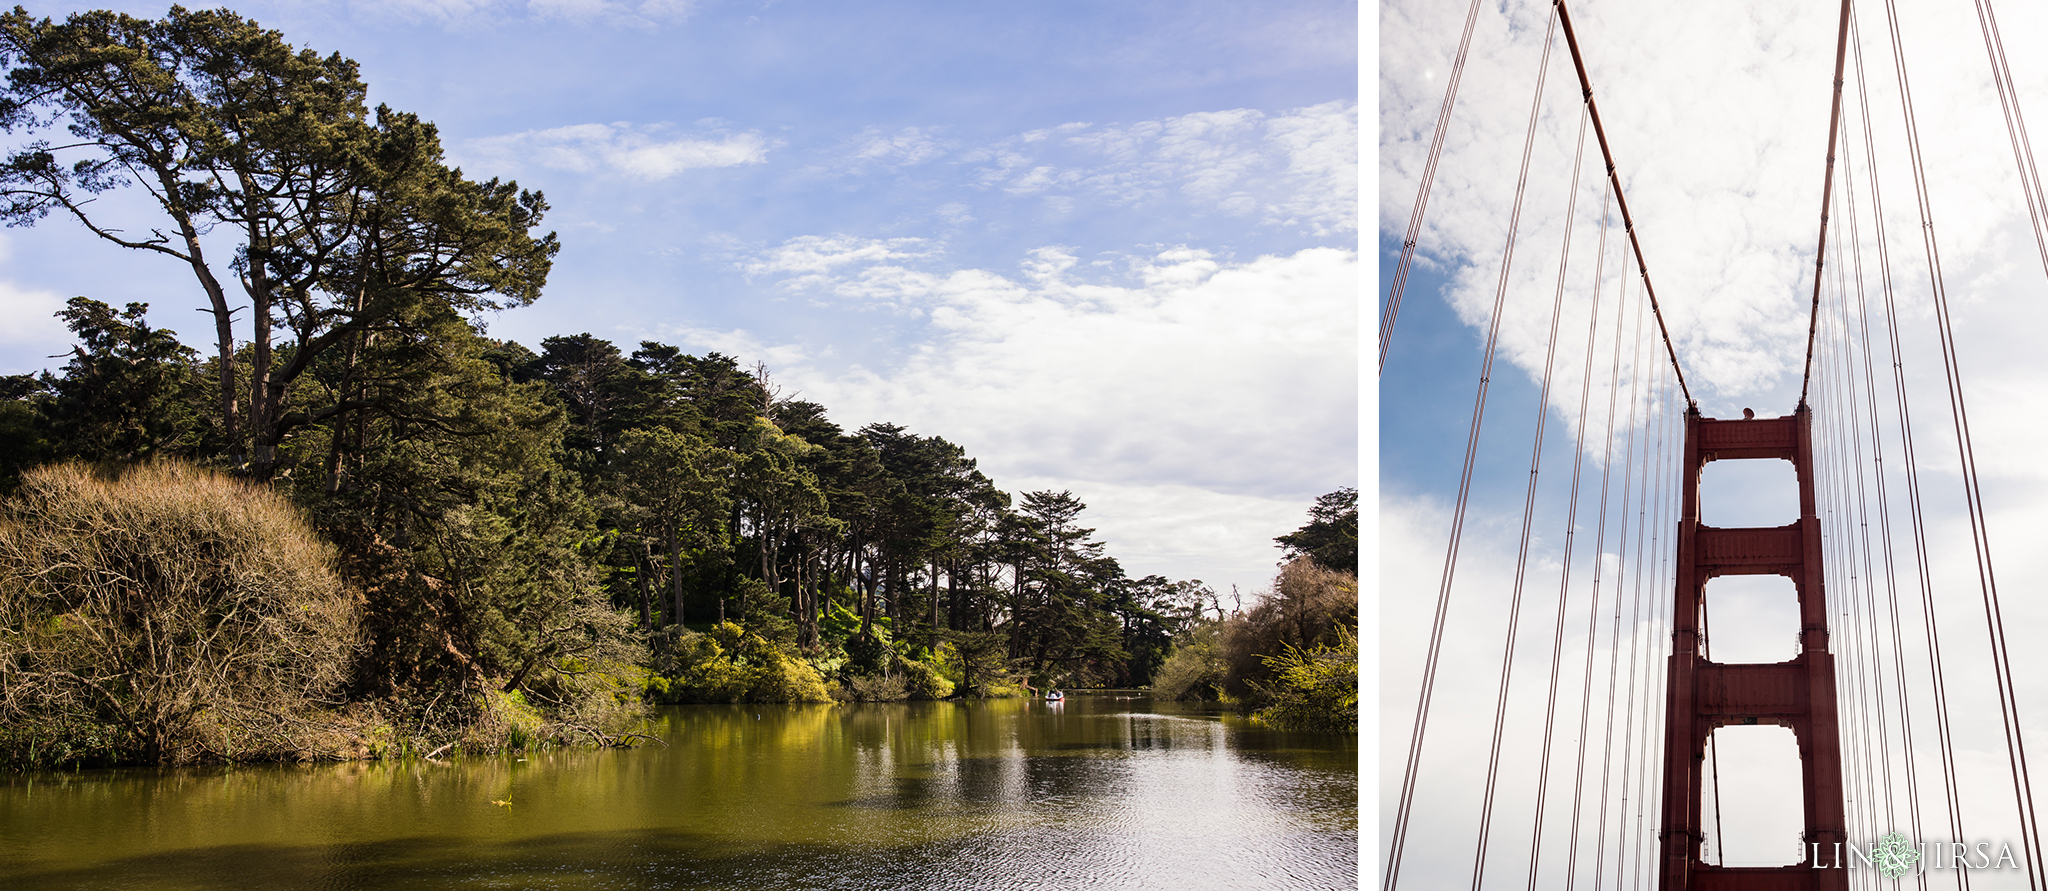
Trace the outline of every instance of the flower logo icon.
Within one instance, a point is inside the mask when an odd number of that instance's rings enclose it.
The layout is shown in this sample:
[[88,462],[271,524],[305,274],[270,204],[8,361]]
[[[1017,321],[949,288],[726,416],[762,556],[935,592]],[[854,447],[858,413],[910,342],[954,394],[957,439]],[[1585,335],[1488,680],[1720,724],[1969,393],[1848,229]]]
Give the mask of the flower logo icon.
[[1919,851],[1904,834],[1895,831],[1880,838],[1870,851],[1870,860],[1885,878],[1896,879],[1912,871],[1914,865],[1920,858]]

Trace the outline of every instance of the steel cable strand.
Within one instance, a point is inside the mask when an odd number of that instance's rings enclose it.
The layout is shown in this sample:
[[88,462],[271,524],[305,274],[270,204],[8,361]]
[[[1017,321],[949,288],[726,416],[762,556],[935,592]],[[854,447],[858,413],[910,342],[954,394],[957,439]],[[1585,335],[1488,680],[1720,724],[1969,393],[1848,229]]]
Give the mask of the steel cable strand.
[[[1616,832],[1617,852],[1615,889],[1621,888],[1623,873],[1629,862],[1628,833],[1628,804],[1630,800],[1630,762],[1634,753],[1635,705],[1637,658],[1641,636],[1643,546],[1648,506],[1651,441],[1649,433],[1654,413],[1661,406],[1653,400],[1645,400],[1646,412],[1641,428],[1644,434],[1641,455],[1641,476],[1637,482],[1635,566],[1630,622],[1629,681],[1624,700],[1624,745],[1622,749],[1622,782]],[[1663,382],[1660,372],[1653,380],[1652,391]],[[1641,366],[1641,357],[1638,353],[1637,366]]]
[[[1852,160],[1844,149],[1843,201],[1849,225],[1849,263],[1837,265],[1843,279],[1840,306],[1842,341],[1847,361],[1842,375],[1848,386],[1849,425],[1855,474],[1858,532],[1864,568],[1863,608],[1868,624],[1866,650],[1872,663],[1873,702],[1876,712],[1877,749],[1887,832],[1896,821],[1895,794],[1891,770],[1891,750],[1887,719],[1883,648],[1879,634],[1880,614],[1876,597],[1877,573],[1869,526],[1869,501],[1865,470],[1868,466],[1877,477],[1882,525],[1882,463],[1876,426],[1874,380],[1871,374],[1867,320],[1862,319],[1864,291]],[[1871,407],[1872,464],[1864,460],[1862,402],[1859,391]],[[1857,327],[1849,317],[1848,269],[1855,269],[1855,287],[1862,338],[1854,336]],[[1864,389],[1858,391],[1855,356],[1861,355]]]
[[[1821,361],[1816,383],[1819,406],[1816,424],[1825,431],[1820,473],[1829,514],[1829,545],[1823,550],[1833,578],[1827,589],[1840,592],[1839,623],[1830,615],[1829,639],[1843,642],[1844,648],[1836,669],[1838,688],[1847,688],[1850,695],[1841,700],[1847,707],[1843,722],[1846,735],[1844,774],[1854,795],[1844,818],[1865,828],[1874,825],[1873,800],[1876,784],[1871,765],[1869,716],[1871,709],[1867,652],[1862,648],[1861,610],[1853,610],[1862,580],[1857,571],[1855,538],[1851,532],[1848,473],[1854,466],[1848,456],[1848,437],[1843,431],[1855,429],[1847,417],[1853,407],[1853,384],[1842,371],[1848,361],[1836,311],[1823,312],[1825,335],[1817,352]],[[1833,245],[1835,256],[1830,279],[1833,300],[1823,302],[1823,308],[1837,310],[1843,305],[1842,249],[1838,238]]]
[[1568,10],[1562,0],[1552,0],[1554,10],[1562,28],[1593,126],[1596,140],[1601,149],[1607,173],[1641,279],[1650,309],[1658,324],[1658,329],[1681,390],[1690,406],[1693,402],[1678,363],[1678,359],[1651,282],[1639,240],[1635,232],[1612,154]]
[[[1863,824],[1862,838],[1877,837],[1879,786],[1875,761],[1882,756],[1882,748],[1876,748],[1870,719],[1874,710],[1881,714],[1881,692],[1872,694],[1873,683],[1881,684],[1881,668],[1873,668],[1876,651],[1865,643],[1866,612],[1857,596],[1870,585],[1868,575],[1857,573],[1857,537],[1851,529],[1851,516],[1856,516],[1858,526],[1868,525],[1851,506],[1850,472],[1854,471],[1860,486],[1860,448],[1857,438],[1856,394],[1851,355],[1854,347],[1846,337],[1846,283],[1838,240],[1834,282],[1836,315],[1830,315],[1829,362],[1825,384],[1831,422],[1829,440],[1834,466],[1831,499],[1837,512],[1836,539],[1843,546],[1834,550],[1838,576],[1848,575],[1841,611],[1847,625],[1841,638],[1849,645],[1847,664],[1837,672],[1853,676],[1855,715],[1851,728],[1856,740],[1850,752],[1861,775],[1852,776],[1859,787],[1859,807],[1852,812]],[[1867,872],[1862,876],[1866,886],[1875,887],[1875,876]]]
[[[1922,625],[1930,656],[1930,677],[1936,715],[1935,723],[1943,774],[1943,790],[1951,839],[1962,838],[1960,791],[1956,777],[1942,657],[1939,645],[1938,622],[1932,594],[1931,566],[1927,554],[1925,517],[1917,473],[1917,458],[1910,418],[1910,405],[1903,371],[1902,350],[1897,330],[1898,316],[1888,270],[1886,274],[1887,322],[1894,365],[1894,388],[1897,396],[1901,431],[1901,448],[1904,459],[1922,611]],[[1910,110],[1909,93],[1903,89],[1905,79],[1895,8],[1886,0],[1887,22],[1902,90],[1902,103]],[[1967,888],[1968,879],[1966,870],[1955,870],[1958,888]],[[1873,179],[1873,201],[1880,195]],[[1859,45],[1859,75],[1861,65]]]
[[1456,56],[1450,73],[1421,179],[1404,238],[1402,250],[1380,321],[1378,368],[1383,371],[1397,317],[1437,167],[1442,155],[1444,142],[1481,5],[1481,0],[1473,0],[1467,16]]
[[[1850,552],[1845,556],[1853,579],[1861,546],[1862,581],[1848,589],[1844,614],[1851,617],[1851,642],[1856,650],[1864,798],[1865,839],[1881,836],[1880,812],[1889,812],[1891,805],[1884,718],[1882,653],[1877,644],[1871,559],[1868,538],[1868,507],[1863,488],[1863,470],[1858,394],[1854,372],[1854,342],[1849,336],[1846,270],[1838,248],[1835,352],[1840,367],[1835,370],[1836,416],[1842,428],[1836,432],[1844,522],[1843,535]],[[1874,877],[1865,875],[1866,883],[1874,885]],[[1847,521],[1853,515],[1855,522],[1853,531]],[[1854,473],[1853,489],[1847,478]]]
[[[2008,755],[2014,776],[2015,793],[2030,887],[2040,888],[2043,851],[2039,834],[2038,813],[2032,796],[2017,701],[2017,685],[2012,680],[2009,653],[1989,548],[1988,522],[1979,537],[1983,540],[1982,570],[1988,632],[1994,641],[1994,669],[2000,677],[2002,714],[2006,721]],[[2041,183],[1991,0],[1974,0],[1976,10],[2015,159],[2044,271],[2048,271],[2048,237],[2043,231]],[[1954,373],[1960,447],[1967,453],[1968,483],[1975,519],[1985,519],[1958,368]],[[1941,311],[1943,324],[1948,325],[1945,292]]]
[[[1897,559],[1889,516],[1890,488],[1884,469],[1884,446],[1874,367],[1876,361],[1871,342],[1867,289],[1864,285],[1859,238],[1853,241],[1858,273],[1858,311],[1878,498],[1879,536],[1885,568],[1887,613],[1890,630],[1894,687],[1898,694],[1901,750],[1905,758],[1906,812],[1913,839],[1923,838],[1922,813],[1912,725],[1912,698],[1904,640],[1904,621],[1900,610]],[[1866,159],[1866,177],[1870,185],[1872,241],[1877,250],[1877,273],[1890,358],[1895,414],[1900,420],[1900,457],[1909,490],[1909,526],[1914,538],[1915,578],[1924,581],[1925,556],[1917,516],[1916,481],[1903,380],[1903,357],[1898,348],[1893,286],[1878,167],[1860,39],[1860,23],[1852,19],[1851,26],[1859,115]],[[1918,888],[1927,889],[1927,874],[1915,873]],[[1852,210],[1852,225],[1862,217]],[[1895,815],[1890,825],[1897,827]]]
[[1477,450],[1512,261],[1521,208],[1542,104],[1543,88],[1557,20],[1552,15],[1539,65],[1528,127],[1502,261],[1501,273],[1491,317],[1444,567],[1404,773],[1383,888],[1390,891],[1397,886],[1412,807],[1435,678]]
[[[1665,408],[1660,416],[1659,445],[1659,499],[1657,533],[1653,535],[1653,549],[1656,554],[1656,567],[1653,572],[1652,590],[1673,590],[1675,584],[1670,578],[1670,541],[1657,545],[1663,531],[1670,529],[1676,496],[1676,463],[1665,463],[1661,444],[1667,439],[1675,439],[1675,421],[1681,413],[1672,410],[1677,404],[1674,400],[1674,383],[1667,379],[1663,389],[1662,402]],[[1647,764],[1661,743],[1662,734],[1651,735],[1649,727],[1661,727],[1665,689],[1653,667],[1647,674],[1650,680],[1645,689],[1644,777],[1647,777]],[[1639,807],[1634,879],[1631,886],[1639,891],[1642,882],[1643,840],[1650,837],[1652,831],[1643,823],[1644,811],[1657,814],[1662,786],[1650,787],[1644,779],[1646,806]],[[1669,640],[1669,599],[1659,598],[1653,601],[1651,641]],[[1654,647],[1646,651],[1645,663],[1654,666],[1657,651]]]
[[[1838,369],[1843,359],[1832,313],[1824,313],[1824,343],[1817,352],[1823,366],[1815,384],[1822,400],[1820,417],[1826,429],[1825,450],[1819,460],[1829,514],[1827,543],[1823,550],[1834,579],[1824,590],[1838,592],[1838,600],[1828,618],[1829,640],[1843,642],[1835,673],[1837,688],[1848,692],[1837,699],[1843,706],[1841,718],[1846,789],[1854,796],[1846,804],[1844,829],[1850,839],[1860,835],[1850,829],[1866,827],[1871,823],[1870,805],[1874,786],[1869,772],[1868,693],[1865,658],[1860,646],[1859,618],[1852,610],[1859,580],[1854,561],[1854,544],[1848,529],[1846,442],[1842,432],[1845,400]],[[1839,262],[1830,278],[1835,296],[1839,294]]]
[[[1645,429],[1648,437],[1651,424],[1655,425],[1655,461],[1646,467],[1645,480],[1651,486],[1645,504],[1654,504],[1653,513],[1639,525],[1650,529],[1647,551],[1639,544],[1639,588],[1642,561],[1648,561],[1649,585],[1652,595],[1648,640],[1654,641],[1658,610],[1655,593],[1659,586],[1657,555],[1660,546],[1664,503],[1664,438],[1668,405],[1669,381],[1660,368]],[[1649,715],[1651,710],[1650,698],[1655,685],[1651,678],[1655,656],[1655,646],[1642,647],[1643,692],[1640,721],[1631,725],[1632,730],[1639,726],[1643,743],[1637,755],[1635,823],[1629,837],[1630,846],[1627,861],[1633,868],[1634,884],[1640,883],[1640,860],[1643,838],[1643,806],[1649,795],[1647,768],[1648,754],[1651,748]]]
[[1828,228],[1828,215],[1830,208],[1842,91],[1851,12],[1851,0],[1841,0],[1837,53],[1834,71],[1827,151],[1818,239],[1815,257],[1816,266],[1811,315],[1799,404],[1806,404],[1807,386],[1811,374],[1815,332],[1818,324],[1820,294]]
[[2014,156],[2038,249],[2044,265],[2044,271],[2048,271],[2048,235],[2043,234],[2043,206],[2048,204],[2048,195],[2043,194],[2041,181],[2027,132],[1994,11],[1989,0],[1975,0],[1975,7]]
[[[1567,613],[1585,442],[1586,419],[1589,414],[1590,394],[1600,313],[1602,278],[1609,221],[1607,201],[1612,192],[1604,188],[1600,235],[1597,249],[1585,355],[1581,369],[1582,388],[1574,446],[1574,455],[1562,554],[1557,616],[1554,628],[1543,738],[1539,760],[1539,776],[1532,829],[1528,891],[1535,891],[1540,863],[1543,820],[1549,775],[1565,625]],[[1617,308],[1623,296],[1618,290]]]
[[1926,253],[1951,415],[1963,477],[1963,484],[1994,672],[2001,708],[2001,717],[2023,843],[2029,854],[2026,866],[2030,888],[2039,889],[2038,840],[2030,784],[2024,761],[2024,747],[2005,637],[1981,489],[1962,386],[1959,358],[1931,210],[1931,201],[1903,51],[1893,0],[1886,0],[1892,21],[1894,54],[1897,59],[1908,146]]
[[1556,285],[1539,394],[1528,481],[1518,547],[1518,551],[1493,722],[1487,771],[1473,869],[1472,891],[1481,888],[1497,782],[1516,641],[1530,546],[1535,504],[1549,410],[1548,398],[1552,381],[1559,325],[1562,313],[1580,171],[1582,167],[1586,117],[1582,109],[1577,150],[1575,154]]
[[[1844,592],[1855,585],[1842,560],[1845,515],[1841,500],[1841,444],[1834,428],[1840,400],[1833,374],[1837,351],[1833,348],[1831,318],[1825,313],[1820,331],[1823,342],[1816,349],[1813,409],[1817,435],[1815,455],[1817,500],[1826,507],[1823,520],[1824,592]],[[1844,839],[1858,836],[1854,830],[1864,825],[1869,791],[1863,780],[1864,741],[1860,719],[1865,712],[1854,638],[1845,630],[1850,622],[1846,599],[1838,604],[1831,601],[1826,619],[1828,639],[1836,644],[1834,678],[1837,689],[1839,739],[1844,795]]]
[[1597,649],[1600,590],[1604,569],[1604,547],[1614,431],[1615,401],[1619,390],[1622,334],[1627,316],[1627,258],[1625,254],[1621,289],[1625,299],[1620,301],[1616,319],[1615,343],[1609,383],[1609,397],[1602,463],[1601,486],[1594,555],[1594,575],[1588,607],[1586,662],[1584,668],[1572,815],[1570,823],[1570,849],[1568,853],[1566,888],[1574,887],[1585,778],[1585,765],[1590,717],[1594,662]]
[[1615,698],[1618,687],[1621,606],[1626,583],[1625,575],[1628,556],[1629,511],[1634,469],[1634,451],[1641,363],[1642,310],[1637,308],[1635,338],[1631,351],[1629,366],[1630,392],[1628,420],[1625,425],[1624,474],[1617,555],[1613,630],[1610,635],[1610,673],[1606,686],[1607,696],[1603,742],[1600,802],[1596,825],[1595,891],[1603,886],[1606,847],[1605,823],[1609,802],[1608,794],[1611,776],[1612,736],[1614,725]]

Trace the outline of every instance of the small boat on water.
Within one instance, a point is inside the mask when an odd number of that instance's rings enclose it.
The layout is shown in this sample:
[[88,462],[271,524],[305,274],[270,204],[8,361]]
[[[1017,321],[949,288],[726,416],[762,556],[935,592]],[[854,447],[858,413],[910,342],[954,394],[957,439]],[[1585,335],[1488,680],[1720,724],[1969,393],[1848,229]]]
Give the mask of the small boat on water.
[[1064,700],[1064,694],[1058,690],[1051,690],[1045,694],[1044,699],[1049,702],[1059,702]]

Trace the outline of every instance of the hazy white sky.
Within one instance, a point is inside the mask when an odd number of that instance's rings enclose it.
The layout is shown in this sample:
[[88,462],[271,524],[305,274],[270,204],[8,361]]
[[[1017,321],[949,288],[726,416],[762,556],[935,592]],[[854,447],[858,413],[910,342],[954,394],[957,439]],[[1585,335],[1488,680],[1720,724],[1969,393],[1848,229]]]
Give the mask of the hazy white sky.
[[[569,0],[238,2],[234,8],[302,46],[358,59],[372,99],[438,123],[449,157],[474,177],[506,176],[546,192],[564,247],[540,302],[491,320],[491,333],[535,346],[544,336],[589,332],[629,348],[645,338],[767,362],[779,383],[824,406],[845,429],[885,420],[962,444],[1003,490],[1072,489],[1127,572],[1261,588],[1279,556],[1270,539],[1299,526],[1315,496],[1357,482],[1357,8],[1341,1],[973,4]],[[0,373],[46,368],[69,340],[50,314],[71,294],[152,304],[152,321],[201,339],[197,294],[181,270],[90,241],[80,229],[55,220],[0,236]],[[160,16],[163,5],[113,3],[124,12]],[[30,11],[57,16],[84,6],[44,4]]]
[[[1838,7],[1828,4],[1636,4],[1589,0],[1571,10],[1647,262],[1689,382],[1706,416],[1785,415],[1797,404],[1819,218]],[[1444,556],[1486,326],[1493,305],[1549,4],[1484,4],[1393,348],[1380,388],[1381,820],[1392,817]],[[1950,301],[2008,634],[2048,631],[2037,540],[2048,533],[2048,476],[2034,459],[2048,412],[2048,360],[2040,348],[2048,291],[1971,3],[1899,0],[1898,13],[1926,162],[1928,194]],[[1578,86],[1560,35],[1550,66],[1502,321],[1499,352],[1465,532],[1403,883],[1416,888],[1469,884],[1526,485],[1579,120]],[[1855,176],[1863,229],[1833,239],[1860,249],[1865,293],[1876,308],[1888,259],[1926,512],[1929,574],[1943,636],[1968,838],[2012,839],[2012,802],[1951,424],[1883,4],[1859,4],[1858,17],[1887,238],[1882,256],[1874,235],[1854,63],[1845,169]],[[1637,695],[1661,681],[1670,588],[1651,564],[1638,579],[1635,554],[1668,561],[1670,546],[1658,502],[1621,507],[1628,392],[1620,395],[1605,542],[1596,495],[1582,494],[1563,649],[1560,706],[1540,887],[1563,887],[1570,799],[1590,614],[1597,617],[1585,823],[1596,820],[1615,593],[1622,593],[1616,727],[1625,719],[1632,645]],[[1600,206],[1598,151],[1588,136],[1544,450],[1487,878],[1519,886],[1525,880],[1560,574]],[[1465,16],[1465,4],[1394,2],[1380,8],[1377,239],[1384,297]],[[1784,778],[1790,735],[1770,728],[1728,739],[1720,766],[1730,864],[1791,858],[1800,800]],[[1870,487],[1872,558],[1830,590],[1838,654],[1865,616],[1850,597],[1899,591],[1911,635],[1920,630],[1895,420],[1883,422],[1897,568],[1886,573]],[[1723,641],[1750,638],[1758,662],[1789,658],[1789,592],[1722,579],[1708,588]],[[2025,113],[2048,122],[2048,59],[2024,50],[2048,36],[2048,10],[2008,2],[1997,9]],[[1789,517],[1732,517],[1781,481],[1726,465],[1709,471],[1708,486],[1737,494],[1708,523],[1776,525]],[[1602,328],[1587,413],[1586,485],[1601,482],[1611,330]],[[2013,654],[2021,712],[2031,733],[2048,720],[2048,659],[2034,646]],[[1929,714],[1914,713],[1915,750],[1902,750],[1893,714],[1893,760],[1920,769],[1923,792],[1939,768]],[[1610,773],[1606,842],[1610,882],[1623,778]],[[1880,342],[1876,365],[1880,417],[1891,418],[1890,355]],[[1927,707],[1925,655],[1908,655],[1915,709]],[[1605,326],[1611,326],[1619,224],[1609,231]],[[1600,844],[1586,827],[1579,848],[1582,881]],[[1588,614],[1597,545],[1604,603]],[[1972,883],[2003,888],[2017,876],[1982,873]],[[1657,756],[1636,765],[1657,786]],[[1629,787],[1629,820],[1643,799]],[[1643,816],[1653,845],[1657,813]]]

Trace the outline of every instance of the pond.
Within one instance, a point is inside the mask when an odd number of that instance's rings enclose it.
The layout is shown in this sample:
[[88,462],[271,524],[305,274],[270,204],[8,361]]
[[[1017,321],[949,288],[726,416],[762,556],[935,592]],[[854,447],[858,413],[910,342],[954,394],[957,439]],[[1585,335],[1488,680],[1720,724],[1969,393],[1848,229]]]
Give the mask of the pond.
[[852,705],[681,706],[663,710],[654,733],[667,743],[630,750],[553,750],[516,756],[404,762],[26,774],[0,779],[0,887],[183,889],[214,888],[410,889],[419,888],[676,889],[1357,888],[1357,747],[1353,736],[1266,731],[1233,717],[1135,694],[1073,694],[1062,704],[1020,700]]

